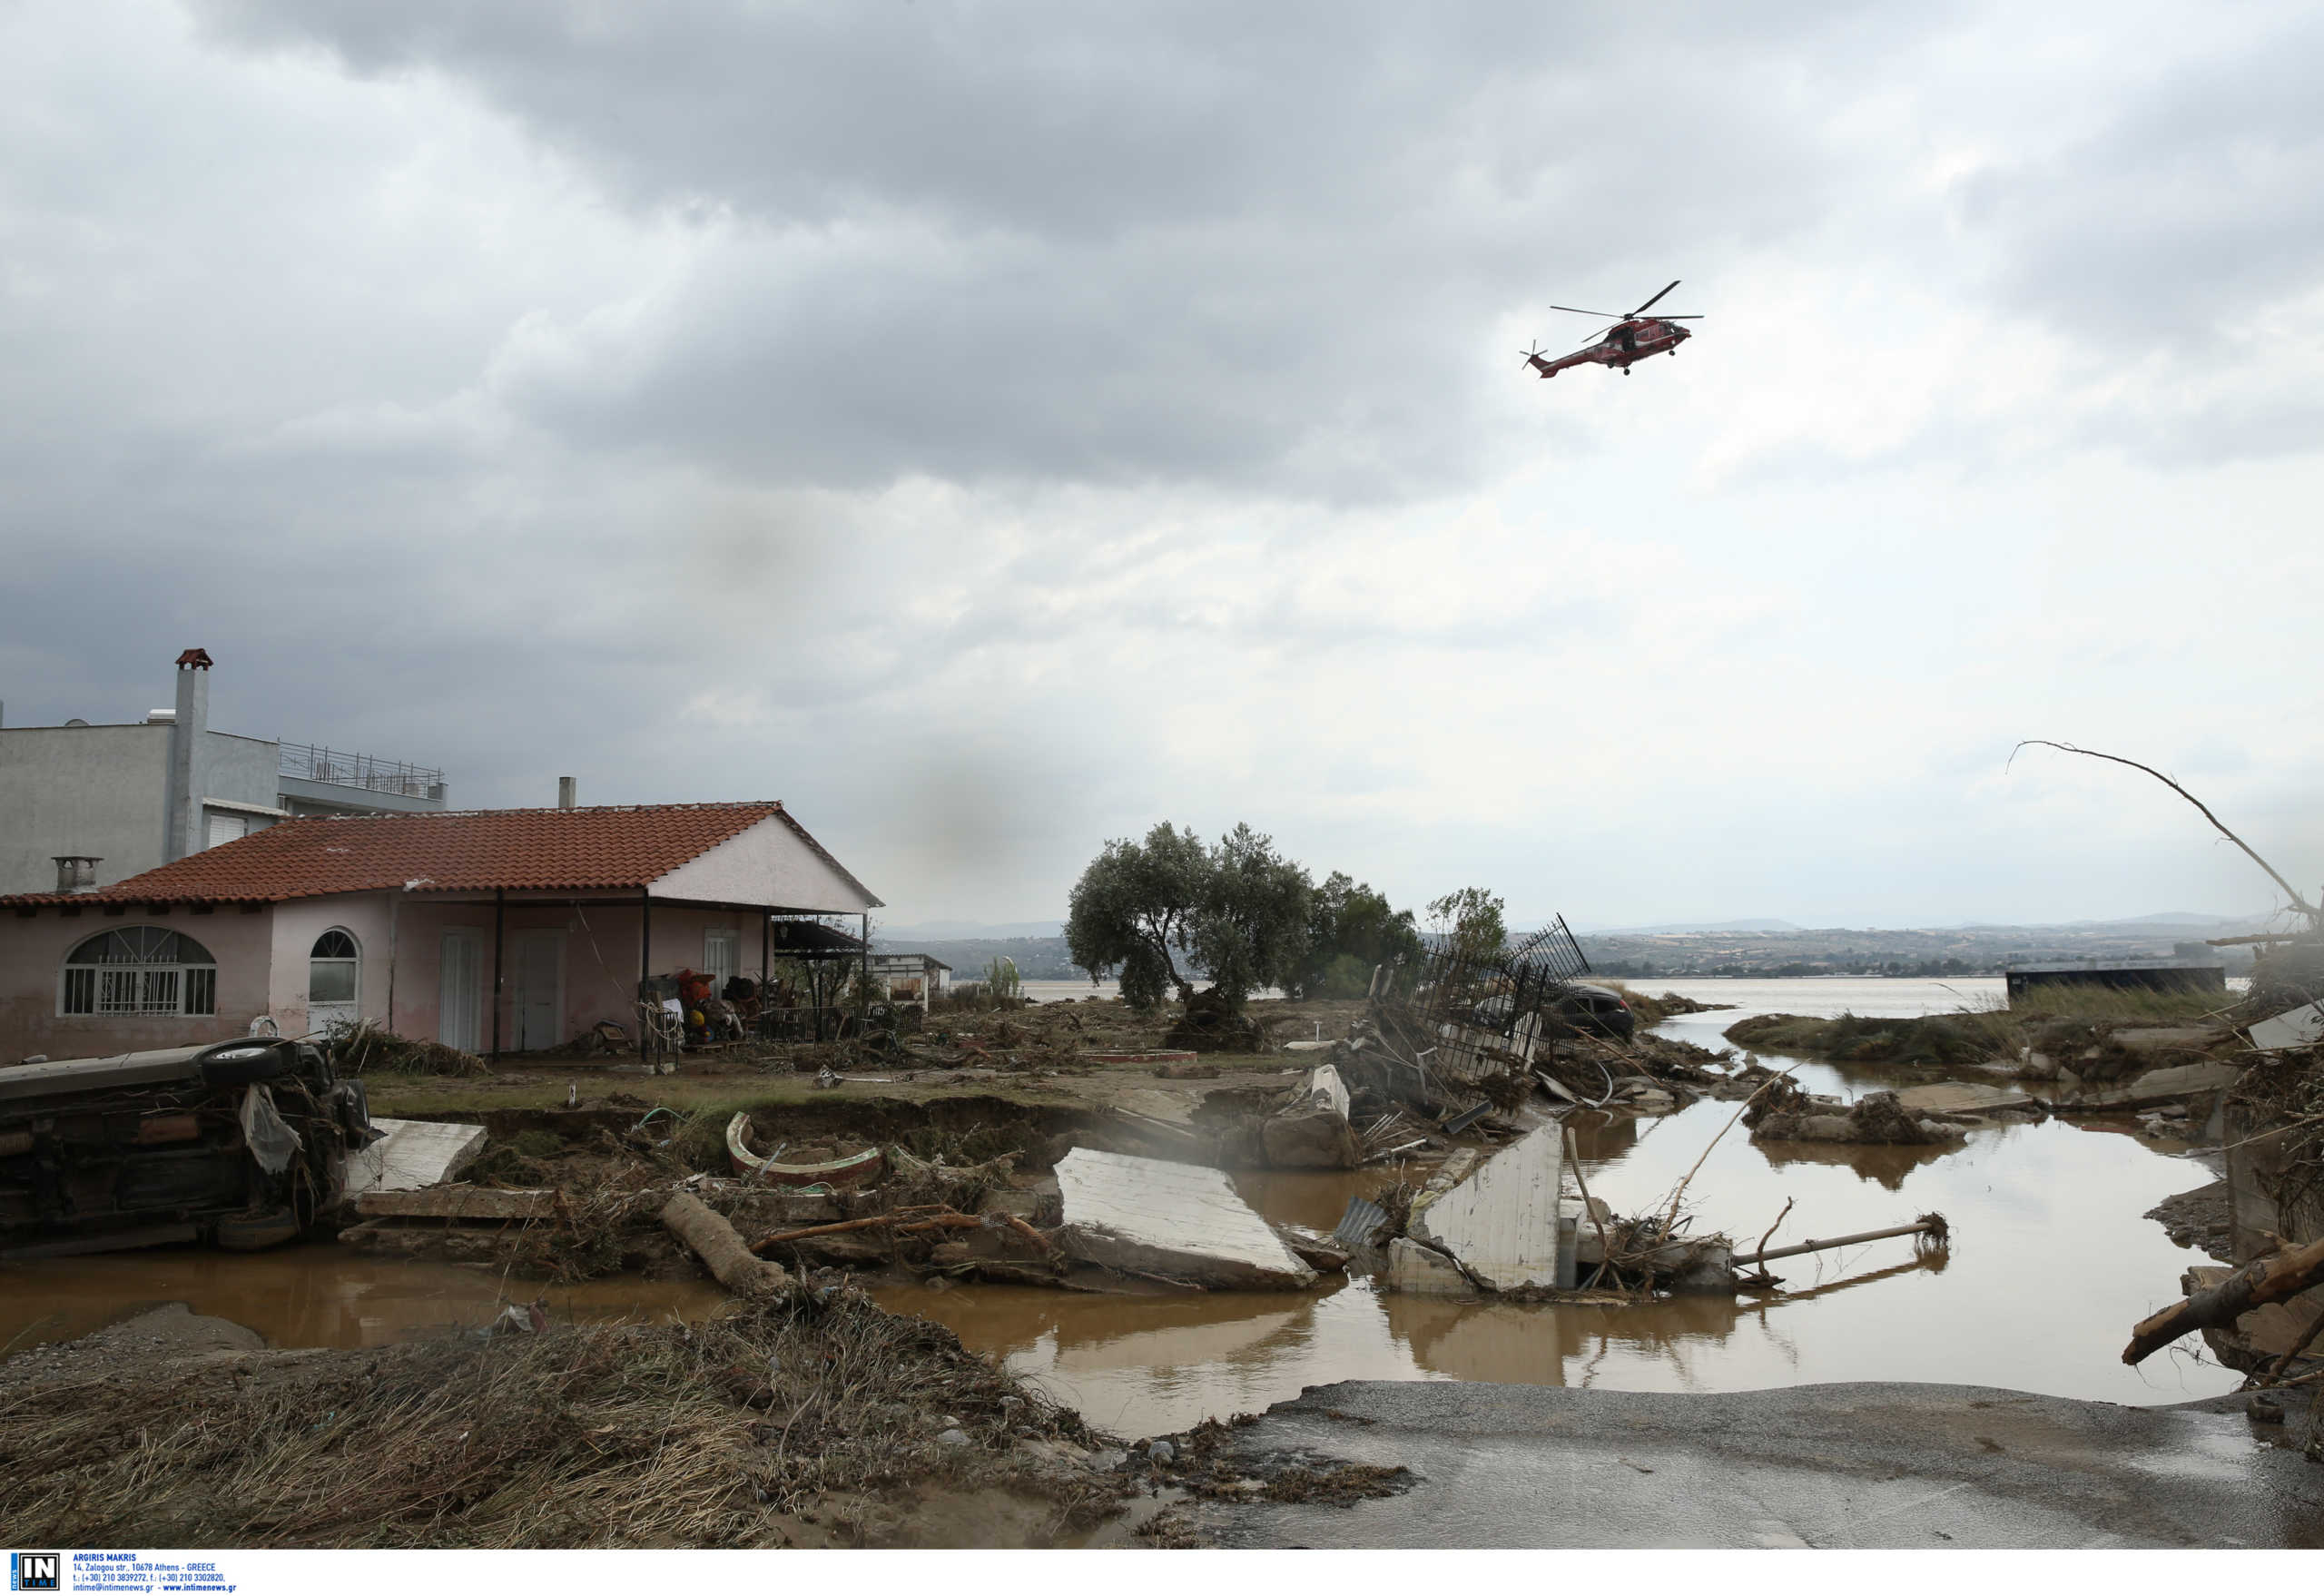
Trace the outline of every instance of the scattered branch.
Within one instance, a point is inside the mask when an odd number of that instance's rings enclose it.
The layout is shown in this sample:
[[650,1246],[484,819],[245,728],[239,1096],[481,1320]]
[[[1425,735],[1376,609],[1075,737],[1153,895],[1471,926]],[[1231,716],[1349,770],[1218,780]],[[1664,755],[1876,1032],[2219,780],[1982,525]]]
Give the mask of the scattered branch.
[[2324,911],[2308,901],[2279,872],[2220,820],[2209,808],[2175,780],[2137,761],[2047,739],[2028,739],[2020,741],[2012,750],[2011,761],[2017,751],[2027,745],[2049,746],[2063,752],[2120,764],[2144,773],[2163,783],[2198,809],[2211,824],[2261,868],[2289,897],[2294,909],[2309,917],[2312,923],[2324,928]]

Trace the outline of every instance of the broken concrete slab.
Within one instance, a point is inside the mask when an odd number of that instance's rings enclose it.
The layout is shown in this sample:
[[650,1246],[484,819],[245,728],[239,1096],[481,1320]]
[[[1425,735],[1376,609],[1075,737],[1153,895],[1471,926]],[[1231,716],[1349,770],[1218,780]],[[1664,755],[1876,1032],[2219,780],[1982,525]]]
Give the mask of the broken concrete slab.
[[2022,1088],[1967,1082],[1941,1082],[1903,1089],[1896,1093],[1900,1105],[1908,1114],[1917,1117],[1970,1114],[1981,1115],[2002,1110],[2034,1108],[2034,1101]]
[[1472,1176],[1431,1200],[1426,1193],[1415,1203],[1407,1226],[1413,1238],[1443,1250],[1479,1285],[1494,1291],[1557,1287],[1559,1219],[1563,1180],[1563,1128],[1554,1124],[1541,1127],[1483,1162]]
[[2264,1052],[2313,1046],[2324,1041],[2324,1001],[2299,1007],[2251,1025],[2249,1034],[2254,1048]]
[[1261,1147],[1270,1167],[1288,1169],[1315,1168],[1354,1169],[1363,1162],[1363,1148],[1349,1122],[1350,1096],[1335,1067],[1324,1064],[1308,1072],[1300,1095],[1288,1106],[1269,1118],[1261,1127]]
[[1344,1273],[1352,1255],[1352,1248],[1331,1236],[1307,1227],[1287,1223],[1280,1223],[1274,1227],[1288,1246],[1304,1263],[1322,1273]]
[[465,1221],[516,1221],[547,1218],[556,1213],[560,1194],[555,1189],[501,1189],[454,1183],[410,1190],[369,1191],[357,1197],[357,1211],[364,1217],[425,1217]]
[[1315,1285],[1317,1274],[1296,1256],[1270,1226],[1236,1194],[1225,1173],[1215,1168],[1076,1148],[1056,1165],[1065,1223],[1055,1239],[1068,1256],[1104,1266],[1216,1287],[1252,1289],[1305,1288]]
[[2084,1109],[2140,1108],[2186,1098],[2198,1093],[2224,1090],[2235,1083],[2242,1070],[2236,1065],[2217,1060],[2150,1070],[2127,1082],[2085,1084],[2070,1071],[2061,1069],[2058,1079],[2057,1108]]
[[376,1118],[370,1124],[386,1134],[382,1139],[348,1156],[345,1161],[345,1196],[359,1199],[364,1193],[412,1191],[448,1180],[483,1150],[487,1132],[478,1125]]
[[1472,1298],[1480,1295],[1475,1286],[1448,1257],[1407,1237],[1397,1237],[1389,1244],[1386,1272],[1382,1280],[1382,1289],[1394,1293],[1456,1298]]

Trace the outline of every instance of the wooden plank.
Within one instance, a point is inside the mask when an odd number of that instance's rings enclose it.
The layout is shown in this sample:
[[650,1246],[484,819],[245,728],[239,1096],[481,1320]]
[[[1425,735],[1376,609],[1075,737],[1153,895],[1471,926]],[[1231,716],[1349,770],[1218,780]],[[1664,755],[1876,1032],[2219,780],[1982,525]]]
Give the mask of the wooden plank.
[[1225,1173],[1213,1168],[1075,1148],[1056,1166],[1066,1222],[1057,1239],[1067,1254],[1088,1261],[1215,1286],[1239,1288],[1305,1288],[1316,1283],[1316,1274],[1292,1253],[1273,1229],[1236,1194]]
[[1522,1286],[1555,1287],[1558,1256],[1558,1221],[1563,1174],[1562,1128],[1544,1125],[1484,1162],[1475,1173],[1414,1211],[1409,1223],[1412,1236],[1449,1254],[1467,1273],[1489,1289],[1506,1291]]
[[558,1194],[555,1189],[500,1189],[454,1183],[410,1190],[365,1192],[357,1197],[358,1212],[365,1217],[434,1217],[471,1220],[520,1220],[549,1217],[556,1212]]

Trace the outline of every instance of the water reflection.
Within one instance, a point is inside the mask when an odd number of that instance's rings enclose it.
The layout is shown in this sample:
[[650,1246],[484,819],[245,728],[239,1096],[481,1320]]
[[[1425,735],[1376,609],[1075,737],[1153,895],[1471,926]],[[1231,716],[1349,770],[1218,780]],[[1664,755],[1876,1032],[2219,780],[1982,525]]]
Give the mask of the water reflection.
[[663,1315],[702,1316],[724,1299],[711,1282],[652,1283],[625,1277],[567,1287],[509,1281],[495,1271],[476,1266],[369,1258],[329,1242],[238,1256],[202,1249],[163,1249],[0,1266],[0,1344],[20,1345],[71,1339],[154,1302],[184,1301],[197,1313],[227,1318],[256,1329],[274,1345],[354,1347],[382,1345],[448,1325],[484,1324],[503,1302],[547,1295],[553,1316],[592,1322]]

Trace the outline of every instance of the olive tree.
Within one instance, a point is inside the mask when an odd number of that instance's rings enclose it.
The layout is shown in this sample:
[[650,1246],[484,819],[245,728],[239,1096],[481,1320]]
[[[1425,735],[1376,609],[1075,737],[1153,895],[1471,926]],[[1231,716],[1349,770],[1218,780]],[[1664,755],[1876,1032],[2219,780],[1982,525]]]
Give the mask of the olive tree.
[[1240,823],[1210,852],[1210,872],[1191,927],[1194,953],[1211,978],[1213,990],[1238,1008],[1255,990],[1295,981],[1307,950],[1307,921],[1313,888],[1305,869],[1276,853],[1271,839]]
[[1502,898],[1480,887],[1464,887],[1431,902],[1428,907],[1432,931],[1445,941],[1458,961],[1471,965],[1484,961],[1500,953],[1507,939]]
[[1109,842],[1072,889],[1065,931],[1070,958],[1095,980],[1118,968],[1123,996],[1137,1008],[1160,1003],[1172,988],[1182,1000],[1191,995],[1192,988],[1173,955],[1191,953],[1191,925],[1203,900],[1210,872],[1209,854],[1196,835],[1165,822],[1154,826],[1142,842],[1124,839]]
[[1400,960],[1417,961],[1423,943],[1412,910],[1393,911],[1386,897],[1335,871],[1313,894],[1308,919],[1307,947],[1295,979],[1286,984],[1301,997],[1362,997],[1368,989],[1374,967]]
[[1066,934],[1069,956],[1095,980],[1118,969],[1123,996],[1136,1007],[1151,1007],[1174,993],[1181,1002],[1194,996],[1190,974],[1206,972],[1216,993],[1237,1006],[1256,989],[1295,980],[1305,951],[1310,882],[1305,869],[1275,853],[1271,839],[1241,824],[1210,848],[1193,833],[1163,822],[1139,842],[1115,840],[1088,867],[1071,892]]

